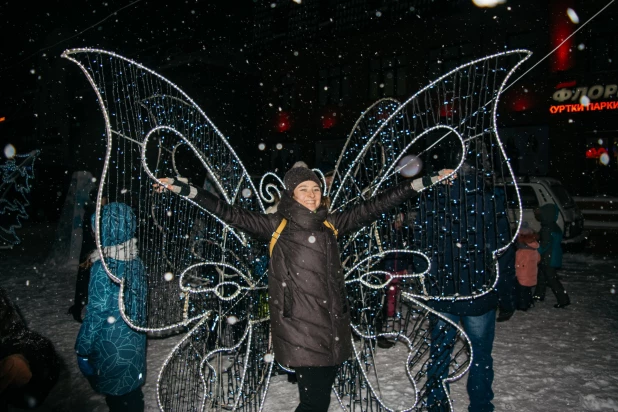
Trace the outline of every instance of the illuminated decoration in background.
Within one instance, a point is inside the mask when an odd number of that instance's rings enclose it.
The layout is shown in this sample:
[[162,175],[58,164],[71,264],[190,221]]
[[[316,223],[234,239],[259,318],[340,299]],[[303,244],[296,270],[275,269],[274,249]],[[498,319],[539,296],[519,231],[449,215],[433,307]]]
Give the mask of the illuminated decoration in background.
[[515,112],[521,112],[533,109],[537,106],[538,99],[535,88],[531,85],[522,85],[516,88],[512,88],[505,93],[503,101],[505,102],[509,110]]
[[[93,49],[70,49],[62,54],[81,68],[96,92],[106,124],[107,148],[97,201],[95,231],[99,234],[101,197],[131,205],[139,221],[137,232],[139,254],[146,268],[148,293],[148,318],[144,320],[130,319],[131,305],[137,304],[130,285],[117,277],[96,237],[103,265],[110,278],[121,285],[119,301],[124,320],[137,330],[160,332],[188,328],[187,334],[170,353],[160,371],[156,388],[159,408],[165,411],[213,410],[262,411],[276,358],[271,347],[267,299],[266,244],[252,240],[181,195],[154,192],[153,185],[159,178],[180,175],[179,167],[193,160],[201,174],[193,179],[200,182],[208,176],[222,199],[232,205],[264,213],[264,201],[273,199],[283,184],[275,173],[263,177],[259,192],[226,139],[191,98],[171,82],[143,66],[114,53]],[[426,306],[427,299],[471,299],[490,292],[497,281],[496,257],[512,242],[512,238],[491,250],[485,265],[487,280],[472,296],[446,296],[431,275],[430,260],[437,259],[411,224],[418,213],[415,201],[410,201],[394,212],[356,233],[339,239],[351,309],[355,356],[341,367],[333,388],[343,409],[356,411],[427,410],[428,393],[465,374],[470,364],[470,342],[460,328]],[[440,164],[457,169],[458,179],[474,180],[498,191],[497,179],[514,176],[496,132],[496,108],[501,90],[514,69],[531,55],[527,50],[515,50],[476,60],[447,73],[402,104],[393,99],[381,99],[364,112],[353,127],[334,171],[331,211],[345,208],[403,180],[397,165],[406,152],[420,155],[427,172]],[[418,266],[413,273],[395,276],[404,287],[395,318],[381,319],[382,296],[389,285],[378,265],[387,253],[411,254]],[[444,333],[450,332],[458,338],[443,345],[455,349],[444,381],[427,382],[430,343],[428,317],[437,315],[447,323]],[[378,336],[395,338],[409,349],[394,366],[383,363],[375,345]],[[411,384],[398,390],[397,399],[383,398],[380,388],[394,374],[406,374]],[[402,233],[393,231],[390,224],[401,211],[409,224]],[[439,185],[422,192],[421,201],[440,197]],[[465,231],[460,238],[466,254],[473,254],[477,245],[467,243]],[[435,210],[434,217],[421,215],[426,222],[444,215],[445,210]],[[508,65],[514,55],[522,59],[514,68]],[[518,229],[522,208],[512,223]],[[491,193],[482,200],[497,203]],[[444,105],[452,108],[441,118]],[[497,219],[488,212],[482,219]],[[244,197],[243,192],[260,194]],[[520,199],[509,199],[520,206]]]
[[20,243],[20,238],[16,235],[16,230],[21,228],[24,220],[28,219],[28,215],[26,209],[29,205],[28,196],[31,189],[31,181],[34,177],[34,163],[40,152],[37,150],[25,155],[14,154],[4,163],[0,165],[0,174],[1,178],[0,189],[0,244],[12,246]]
[[336,113],[330,112],[326,112],[321,118],[321,124],[323,129],[329,129],[335,126],[337,123]]
[[604,147],[600,147],[598,148],[591,148],[587,150],[585,156],[589,159],[600,159],[600,158],[603,154],[608,155],[608,151]]
[[282,133],[287,131],[290,129],[291,125],[290,115],[287,112],[281,111],[277,113],[276,120],[276,128],[278,132]]
[[550,0],[550,7],[549,18],[551,46],[552,49],[558,47],[556,51],[551,57],[550,70],[553,72],[565,71],[573,67],[574,63],[574,58],[572,54],[574,47],[572,38],[566,40],[573,31],[574,22],[572,20],[567,11],[572,9],[574,5],[574,0]]

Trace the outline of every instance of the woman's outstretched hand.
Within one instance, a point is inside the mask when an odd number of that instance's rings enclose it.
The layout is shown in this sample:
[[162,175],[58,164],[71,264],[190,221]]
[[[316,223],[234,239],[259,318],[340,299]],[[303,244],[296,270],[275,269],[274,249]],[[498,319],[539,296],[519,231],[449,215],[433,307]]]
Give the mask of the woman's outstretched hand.
[[443,184],[452,185],[454,180],[457,178],[457,173],[453,173],[456,171],[453,169],[443,169],[438,172],[439,179],[440,178],[441,179],[447,176],[453,174],[449,178],[442,181],[440,182]]
[[161,193],[166,189],[175,193],[186,197],[190,199],[194,198],[197,193],[197,189],[188,183],[188,178],[178,177],[176,178],[162,178],[158,180],[162,183],[153,183],[154,190],[159,193]]
[[174,179],[168,178],[161,178],[158,180],[162,183],[160,184],[157,182],[153,183],[154,190],[158,193],[162,193],[165,189],[172,191],[173,191],[173,187],[172,183],[174,182]]

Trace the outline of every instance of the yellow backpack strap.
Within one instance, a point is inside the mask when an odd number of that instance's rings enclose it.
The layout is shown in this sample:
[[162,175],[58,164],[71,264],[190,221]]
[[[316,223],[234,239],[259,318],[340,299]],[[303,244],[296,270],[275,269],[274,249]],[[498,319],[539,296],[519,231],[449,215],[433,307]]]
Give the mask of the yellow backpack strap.
[[324,223],[324,225],[332,230],[336,238],[338,236],[338,232],[336,228],[329,222],[325,220],[323,223]]
[[285,227],[287,223],[287,219],[283,218],[281,222],[274,233],[273,232],[269,247],[269,256],[272,256],[272,252],[275,245],[281,233]]

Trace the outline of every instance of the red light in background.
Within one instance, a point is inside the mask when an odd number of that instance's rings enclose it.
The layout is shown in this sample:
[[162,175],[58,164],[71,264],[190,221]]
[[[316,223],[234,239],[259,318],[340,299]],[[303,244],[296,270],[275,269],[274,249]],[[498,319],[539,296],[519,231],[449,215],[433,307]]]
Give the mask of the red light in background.
[[[567,9],[574,7],[574,0],[551,0],[549,21],[550,29],[550,38],[552,50],[557,47],[559,48],[553,53],[551,63],[551,71],[554,72],[569,70],[574,64],[571,50],[573,46],[573,37],[566,41],[565,39],[575,31],[575,25],[569,18],[567,14]],[[564,40],[565,43],[558,47]]]
[[0,117],[0,122],[4,122],[6,119],[5,117]]
[[330,113],[330,112],[322,116],[322,121],[321,121],[323,129],[329,129],[336,125],[337,121],[336,120],[336,113]]
[[538,98],[536,94],[534,86],[524,84],[521,87],[513,88],[507,91],[502,99],[503,103],[507,106],[509,111],[516,112],[520,112],[534,109],[537,105]]
[[591,159],[599,159],[601,155],[606,154],[608,153],[606,149],[602,147],[598,148],[591,148],[586,151],[586,158]]
[[289,130],[291,126],[291,122],[289,114],[286,112],[281,111],[277,113],[276,120],[276,129],[280,134]]
[[524,95],[525,96],[520,96],[512,102],[512,110],[517,112],[524,111],[529,109],[534,106],[533,105],[530,98],[529,97]]

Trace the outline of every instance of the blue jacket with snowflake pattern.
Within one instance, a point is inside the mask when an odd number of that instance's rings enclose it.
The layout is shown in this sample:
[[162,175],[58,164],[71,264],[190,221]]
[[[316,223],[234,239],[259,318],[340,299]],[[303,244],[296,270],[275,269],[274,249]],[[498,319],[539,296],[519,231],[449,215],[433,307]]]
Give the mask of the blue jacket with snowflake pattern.
[[[75,349],[78,354],[88,358],[97,374],[90,381],[95,391],[108,395],[122,395],[130,392],[143,385],[145,378],[146,335],[131,328],[123,319],[120,312],[118,301],[120,286],[112,281],[105,271],[99,259],[92,264],[89,288],[89,300],[87,306],[87,312],[77,338]],[[129,259],[111,254],[105,256],[105,261],[111,272],[125,281],[124,300],[125,312],[131,320],[141,326],[145,324],[146,280],[142,262],[137,256]],[[135,232],[136,218],[130,207],[121,203],[111,203],[102,207],[100,232],[102,247],[111,247],[131,243]]]

